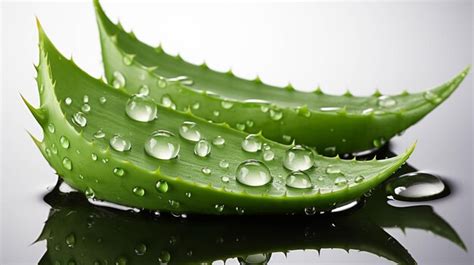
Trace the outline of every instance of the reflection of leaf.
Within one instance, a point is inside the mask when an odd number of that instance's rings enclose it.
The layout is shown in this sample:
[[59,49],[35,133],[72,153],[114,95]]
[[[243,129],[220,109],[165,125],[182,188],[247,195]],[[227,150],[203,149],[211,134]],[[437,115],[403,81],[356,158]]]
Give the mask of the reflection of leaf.
[[[381,185],[373,191],[371,197],[367,199],[365,206],[361,209],[359,214],[367,216],[381,227],[398,227],[402,229],[410,228],[419,229],[431,232],[447,239],[466,250],[466,247],[457,233],[443,218],[436,214],[431,206],[421,205],[406,207],[395,207],[388,204],[384,187],[384,185]],[[405,164],[391,177],[393,178],[411,172],[418,171],[410,165]],[[388,150],[384,149],[376,155],[379,157],[391,157],[395,155]]]
[[[48,194],[45,199],[52,207],[50,216],[44,228],[41,238],[47,240],[47,251],[39,264],[49,264],[56,260],[64,264],[73,259],[78,264],[92,264],[98,259],[104,264],[113,264],[120,258],[125,258],[129,264],[156,264],[162,254],[170,253],[171,263],[189,263],[208,262],[257,253],[277,252],[301,249],[318,249],[327,248],[354,249],[369,252],[401,264],[414,264],[415,262],[406,249],[382,229],[362,216],[346,213],[337,215],[308,217],[304,216],[238,216],[228,217],[194,216],[183,219],[166,216],[156,218],[147,214],[140,214],[115,210],[91,205],[78,193],[61,194],[56,188],[52,193]],[[134,249],[141,244],[145,244],[147,251],[145,255],[137,255]],[[74,247],[67,247],[66,238],[75,237]]]

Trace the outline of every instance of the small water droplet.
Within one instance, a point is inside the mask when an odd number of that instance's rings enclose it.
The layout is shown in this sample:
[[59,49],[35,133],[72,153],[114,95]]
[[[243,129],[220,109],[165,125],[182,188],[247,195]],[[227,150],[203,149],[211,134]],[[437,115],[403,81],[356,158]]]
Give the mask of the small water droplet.
[[100,105],[101,104],[105,104],[107,101],[106,97],[102,96],[99,98]]
[[273,160],[275,155],[273,151],[269,150],[265,150],[263,153],[263,160],[266,161],[271,161]]
[[363,176],[359,175],[360,176],[357,176],[354,180],[355,183],[361,183],[365,178]]
[[388,96],[384,95],[386,96],[381,96],[377,99],[377,103],[379,107],[386,108],[394,107],[397,103],[395,99],[390,96]]
[[118,257],[115,263],[115,265],[127,265],[127,259],[124,257]]
[[67,97],[67,99],[66,97],[64,101],[67,106],[68,104],[68,106],[72,104],[72,99],[69,97]]
[[148,86],[146,85],[141,85],[139,89],[138,94],[144,96],[149,96],[150,91]]
[[94,133],[94,137],[98,139],[104,138],[106,135],[102,130],[103,129],[99,129],[98,131]]
[[74,247],[76,243],[76,239],[75,234],[72,233],[65,237],[66,245],[70,248],[74,248]]
[[181,84],[182,85],[188,86],[193,85],[194,82],[190,77],[186,76],[179,76],[175,77],[166,79],[170,82],[177,82]]
[[414,172],[405,174],[398,177],[389,182],[386,187],[387,192],[392,195],[395,199],[405,201],[424,201],[433,199],[441,197],[446,194],[445,192],[446,186],[440,178],[434,175],[424,172]]
[[246,126],[250,128],[254,126],[254,121],[250,120],[248,120],[245,122]]
[[168,160],[176,158],[178,156],[180,148],[179,140],[175,135],[170,132],[164,130],[160,130],[154,132],[147,140],[145,144],[145,150],[147,154],[155,158],[162,160]]
[[124,65],[128,65],[127,66],[131,65],[135,56],[136,55],[129,54],[125,54],[123,57],[123,61]]
[[122,88],[125,86],[126,81],[124,75],[120,72],[119,71],[115,71],[113,74],[113,77],[112,86],[117,89]]
[[113,169],[113,173],[117,176],[121,177],[125,175],[125,170],[121,168],[117,167]]
[[237,168],[236,173],[236,178],[238,182],[245,185],[254,187],[263,186],[271,182],[272,181],[272,177],[268,168],[265,164],[257,160],[246,160],[240,164]]
[[270,259],[271,257],[271,253],[261,253],[257,254],[254,254],[241,257],[238,257],[238,260],[241,265],[258,265],[256,264],[266,265]]
[[166,88],[168,84],[167,83],[166,79],[164,78],[159,78],[157,83],[159,88]]
[[51,145],[51,149],[52,153],[56,155],[58,152],[56,145],[54,143]]
[[80,112],[78,112],[73,115],[73,120],[74,124],[75,124],[81,127],[85,127],[87,124],[87,119],[84,113]]
[[258,136],[258,135],[253,134],[249,134],[242,142],[241,145],[242,149],[247,152],[254,153],[261,150],[262,143],[261,142]]
[[313,187],[310,177],[305,173],[301,171],[296,171],[289,174],[286,179],[286,185],[289,187],[299,189],[307,189]]
[[192,193],[190,192],[186,192],[185,195],[187,198],[191,198],[192,197]]
[[200,141],[196,143],[194,149],[194,154],[200,157],[204,157],[208,156],[211,152],[211,145],[208,141],[203,139],[204,140],[198,140]]
[[288,143],[287,144],[292,142],[292,137],[288,135],[282,135],[282,139],[284,143]]
[[237,129],[241,131],[244,131],[246,127],[245,128],[245,124],[241,123],[237,123],[236,126]]
[[60,144],[64,149],[68,149],[70,147],[70,143],[68,139],[69,138],[64,137],[66,136],[61,136],[60,139]]
[[219,167],[225,169],[227,169],[229,166],[229,162],[226,160],[221,160],[219,163]]
[[334,182],[335,185],[339,187],[342,187],[347,185],[348,184],[348,180],[344,177],[337,177]]
[[51,157],[51,150],[47,147],[46,146],[45,151],[47,157]]
[[368,109],[364,109],[362,112],[363,115],[369,115],[373,113],[374,111],[374,109],[372,108],[366,108]]
[[437,104],[441,102],[442,100],[442,98],[436,94],[430,91],[426,91],[423,95],[425,99],[426,100],[431,103],[433,104]]
[[97,154],[93,153],[91,154],[91,158],[93,161],[97,161],[98,157]]
[[223,212],[224,208],[224,205],[222,204],[217,204],[213,207],[217,210],[216,211],[220,213]]
[[51,133],[55,133],[55,127],[51,122],[47,127],[49,132]]
[[171,259],[171,255],[168,251],[164,250],[160,253],[158,260],[159,258],[159,262],[164,263],[168,263]]
[[203,169],[201,170],[203,174],[208,175],[210,175],[212,172],[210,168],[206,167],[203,167],[205,168],[201,168]]
[[135,251],[136,255],[137,255],[141,256],[145,254],[147,250],[147,246],[145,244],[141,243],[139,244],[135,247]]
[[115,150],[120,152],[129,151],[131,148],[131,142],[123,137],[119,135],[115,135],[110,139],[109,143],[111,147]]
[[160,181],[157,181],[155,186],[158,192],[162,193],[166,193],[168,191],[169,187],[167,182],[163,180],[158,180]]
[[386,142],[386,140],[382,137],[383,138],[374,139],[373,142],[374,147],[379,148],[383,146]]
[[194,142],[196,142],[200,140],[201,138],[201,134],[196,123],[188,121],[186,121],[182,123],[179,129],[179,132],[180,136],[187,140]]
[[94,199],[95,197],[95,193],[93,189],[89,187],[88,186],[85,190],[85,194],[86,198],[90,199]]
[[72,170],[72,162],[68,157],[64,157],[62,161],[62,163],[63,167],[67,169],[68,170]]
[[324,154],[327,156],[335,156],[336,154],[336,148],[335,146],[332,146],[324,148]]
[[312,151],[305,147],[300,145],[297,145],[287,150],[283,160],[284,167],[292,171],[303,171],[308,169],[312,167],[314,163],[314,156]]
[[149,122],[157,118],[157,107],[153,99],[144,95],[138,94],[130,97],[127,102],[125,109],[127,116],[136,121],[143,122]]
[[161,101],[161,105],[163,105],[165,107],[170,108],[174,110],[176,109],[176,104],[174,103],[169,95],[166,94],[162,96]]
[[317,212],[317,211],[316,207],[312,206],[308,207],[307,207],[304,209],[305,215],[311,216],[316,214]]
[[84,95],[83,98],[83,103],[88,103],[89,102],[89,98],[88,95]]
[[81,110],[85,113],[86,113],[90,112],[91,108],[89,104],[86,103],[82,105]]
[[220,112],[216,110],[214,110],[213,113],[214,116],[217,117],[220,115]]
[[239,207],[235,207],[236,212],[240,215],[244,214],[245,212],[245,210],[243,208]]
[[169,200],[168,202],[171,207],[175,209],[178,209],[180,206],[180,202],[173,200]]
[[222,176],[221,179],[222,182],[225,183],[229,183],[230,179],[230,178],[226,176]]
[[268,112],[270,108],[269,105],[261,105],[260,108],[260,110],[264,113]]
[[218,146],[223,146],[225,143],[225,139],[221,136],[216,136],[213,140],[213,142],[212,140],[213,145]]
[[276,121],[281,120],[283,116],[283,112],[279,110],[274,109],[270,109],[270,117],[271,119]]
[[200,103],[199,102],[195,102],[192,106],[193,107],[191,108],[196,110],[200,108]]
[[143,188],[139,187],[134,187],[133,190],[132,190],[135,195],[142,197],[145,195],[145,190]]
[[225,101],[221,101],[221,107],[224,109],[230,109],[232,108],[234,104],[233,102]]
[[326,169],[326,173],[331,174],[341,174],[341,170],[338,168],[331,165],[329,165]]

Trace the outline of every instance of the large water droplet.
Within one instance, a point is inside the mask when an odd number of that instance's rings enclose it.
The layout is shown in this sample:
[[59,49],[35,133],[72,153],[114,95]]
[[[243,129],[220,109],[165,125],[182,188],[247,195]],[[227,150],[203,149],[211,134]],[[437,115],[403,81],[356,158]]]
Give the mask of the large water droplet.
[[115,150],[120,152],[129,151],[131,148],[131,142],[123,137],[119,135],[114,135],[110,140],[109,142],[111,147]]
[[153,133],[147,140],[145,144],[145,150],[147,154],[158,159],[163,160],[169,160],[177,157],[180,149],[179,139],[175,135],[170,132],[164,130],[160,130]]
[[250,134],[242,141],[241,145],[242,149],[247,152],[253,153],[258,151],[261,150],[262,143],[261,142],[258,136],[258,135],[253,134]]
[[136,121],[144,122],[148,122],[154,120],[157,116],[157,107],[153,99],[147,96],[142,95],[138,94],[139,95],[134,95],[127,101],[125,110],[127,115],[132,119]]
[[394,179],[387,184],[386,189],[388,193],[392,195],[396,199],[406,201],[423,201],[441,197],[441,196],[446,194],[445,190],[446,186],[440,178],[434,175],[424,172],[414,172],[406,174]]
[[203,139],[196,143],[195,147],[194,148],[194,154],[200,157],[204,157],[208,156],[211,152],[211,145],[208,141]]
[[113,77],[112,86],[117,89],[119,88],[123,88],[124,87],[126,82],[125,79],[124,75],[120,72],[119,71],[115,71],[113,74]]
[[271,257],[271,253],[261,253],[259,254],[254,254],[241,257],[238,257],[238,260],[241,265],[258,265],[256,264],[262,265],[266,265],[269,261]]
[[379,106],[385,108],[387,108],[394,107],[397,103],[395,99],[390,96],[386,96],[380,96],[377,100],[378,107]]
[[284,167],[292,171],[303,171],[308,169],[312,167],[314,163],[314,156],[312,151],[305,147],[298,145],[288,149],[284,157],[283,162]]
[[213,140],[213,142],[212,140],[213,145],[218,146],[223,146],[225,143],[225,139],[221,136],[216,136]]
[[85,127],[87,124],[87,119],[84,113],[80,112],[78,112],[73,115],[73,120],[74,124],[75,124],[81,127]]
[[200,140],[201,138],[201,134],[196,123],[188,121],[184,121],[186,122],[183,122],[179,129],[179,132],[180,136],[187,140],[194,142],[196,142]]
[[289,187],[299,189],[307,189],[312,187],[314,185],[312,185],[310,177],[305,173],[301,171],[296,171],[289,174],[286,179],[286,185]]
[[163,180],[159,180],[156,184],[155,186],[157,190],[161,193],[166,193],[168,191],[169,187],[167,182]]
[[72,162],[68,157],[64,157],[62,161],[62,164],[64,168],[68,170],[72,170]]
[[66,136],[61,136],[60,139],[60,144],[64,149],[68,149],[70,145],[70,143],[68,139],[69,138],[64,137]]
[[272,177],[268,168],[265,164],[257,160],[248,160],[243,162],[237,167],[236,174],[236,178],[239,183],[249,186],[256,187],[266,185],[272,181]]

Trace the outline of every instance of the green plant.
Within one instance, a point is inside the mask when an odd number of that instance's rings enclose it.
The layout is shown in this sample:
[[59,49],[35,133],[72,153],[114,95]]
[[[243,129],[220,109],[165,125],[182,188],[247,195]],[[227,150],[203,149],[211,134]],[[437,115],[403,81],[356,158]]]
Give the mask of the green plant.
[[[128,94],[135,94],[144,85],[150,87],[150,96],[163,105],[183,111],[189,109],[197,116],[216,122],[227,122],[231,127],[250,133],[260,132],[268,139],[287,144],[295,139],[296,143],[315,147],[319,153],[329,155],[362,151],[377,148],[418,121],[440,104],[457,88],[469,71],[470,66],[448,82],[434,89],[419,93],[410,94],[406,91],[396,96],[383,96],[377,90],[372,96],[366,97],[353,96],[349,91],[341,96],[328,95],[318,89],[312,93],[297,92],[290,84],[284,88],[275,87],[262,83],[260,79],[246,80],[234,76],[232,72],[222,73],[210,70],[206,65],[194,65],[184,61],[180,56],[167,55],[160,46],[154,48],[139,41],[135,36],[124,31],[120,25],[115,25],[107,18],[98,1],[94,0],[101,39],[102,51],[106,77],[110,84],[124,87]],[[117,82],[117,76],[125,78],[126,82],[122,83]]]
[[[402,165],[413,151],[414,145],[404,153],[394,158],[368,161],[342,160],[337,157],[324,157],[305,147],[283,145],[266,139],[259,135],[248,135],[223,124],[212,124],[187,112],[178,112],[162,106],[155,105],[151,99],[143,95],[130,97],[123,89],[116,89],[88,75],[59,53],[39,26],[40,54],[37,79],[40,96],[40,107],[36,108],[25,102],[44,130],[44,141],[35,140],[43,155],[66,183],[85,193],[87,197],[101,199],[134,207],[175,212],[192,212],[212,214],[232,214],[283,213],[303,211],[313,213],[317,210],[326,210],[354,200],[383,181]],[[208,139],[203,142],[194,143],[200,139]],[[182,132],[183,125],[188,129]],[[208,148],[213,148],[209,155]],[[145,117],[148,122],[142,122]]]

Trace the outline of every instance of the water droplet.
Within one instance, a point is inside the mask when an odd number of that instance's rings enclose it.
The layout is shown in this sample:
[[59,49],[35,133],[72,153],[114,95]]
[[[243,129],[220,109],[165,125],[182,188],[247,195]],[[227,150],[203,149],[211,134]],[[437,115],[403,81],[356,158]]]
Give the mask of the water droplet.
[[113,169],[113,173],[117,176],[121,177],[125,175],[125,170],[121,168],[117,167]]
[[194,154],[200,157],[204,157],[208,156],[211,152],[211,145],[208,141],[203,139],[196,143],[195,147],[194,148]]
[[305,173],[301,171],[296,171],[289,174],[286,179],[286,185],[289,187],[299,189],[307,189],[313,187],[310,177]]
[[213,113],[214,116],[217,117],[220,115],[220,112],[216,110],[214,110]]
[[188,86],[193,85],[194,81],[189,77],[185,76],[179,76],[175,77],[166,79],[171,82],[178,82],[182,85],[186,85]]
[[201,134],[196,123],[188,121],[184,121],[186,122],[183,122],[179,129],[179,132],[180,136],[187,140],[194,142],[196,142],[200,140],[201,138]]
[[377,99],[377,103],[379,107],[386,108],[394,107],[397,103],[395,99],[390,96],[381,96]]
[[348,180],[344,177],[337,177],[334,182],[335,185],[339,187],[342,187],[347,185],[348,184]]
[[67,99],[66,97],[64,101],[66,105],[71,105],[72,103],[72,99],[69,97],[67,97]]
[[74,124],[75,124],[81,127],[85,127],[87,124],[87,119],[84,114],[85,113],[79,112],[78,112],[73,115],[73,120]]
[[329,165],[326,169],[326,173],[331,174],[341,174],[341,170],[338,168],[334,167],[331,165]]
[[90,112],[91,108],[89,104],[86,103],[82,105],[81,110],[85,113],[86,113]]
[[136,55],[129,54],[125,54],[123,57],[123,61],[124,65],[128,65],[127,66],[131,65],[135,56]]
[[442,98],[436,94],[430,91],[426,91],[423,95],[425,99],[426,100],[431,103],[433,104],[437,104],[441,102],[442,100]]
[[265,164],[257,160],[246,160],[240,164],[237,168],[236,173],[236,178],[239,183],[249,186],[256,187],[266,185],[272,181],[272,177],[268,168]]
[[143,188],[139,187],[134,187],[133,190],[132,190],[135,195],[142,197],[145,195],[145,190]]
[[206,167],[203,167],[205,168],[201,168],[203,169],[201,170],[203,174],[208,175],[210,175],[212,172],[210,168]]
[[115,150],[120,152],[129,151],[131,148],[131,142],[123,137],[119,135],[115,135],[110,139],[109,143],[111,147]]
[[283,160],[284,167],[292,171],[303,171],[308,169],[312,167],[314,163],[314,156],[312,151],[305,147],[297,145],[287,150]]
[[271,257],[271,253],[262,253],[258,254],[254,254],[241,257],[238,257],[238,260],[241,265],[258,265],[256,264],[266,265],[270,259]]
[[336,148],[335,146],[332,146],[324,148],[324,154],[328,156],[335,156],[336,154]]
[[185,195],[187,198],[191,198],[192,197],[192,193],[190,192],[186,192]]
[[233,107],[234,103],[227,101],[222,101],[221,103],[221,107],[225,109],[231,109]]
[[321,107],[319,110],[323,112],[335,112],[341,110],[341,108],[339,107]]
[[177,209],[180,207],[180,203],[177,201],[173,200],[169,200],[168,202],[171,207]]
[[91,154],[91,158],[93,161],[97,161],[98,157],[97,154],[93,153]]
[[88,186],[85,190],[85,194],[86,198],[90,199],[94,199],[95,195],[95,193],[93,189],[89,187]]
[[159,180],[156,184],[155,186],[158,192],[159,191],[161,193],[166,193],[168,191],[169,187],[167,182],[163,180]]
[[161,105],[163,105],[165,107],[170,108],[174,110],[176,109],[176,104],[174,103],[169,95],[166,94],[162,96],[161,101]]
[[245,124],[241,123],[237,123],[236,126],[237,129],[241,131],[244,131],[245,129]]
[[100,105],[101,104],[105,104],[107,101],[106,97],[102,96],[99,98]]
[[60,139],[60,144],[64,149],[68,149],[70,147],[70,143],[68,139],[64,136],[61,136]]
[[171,260],[171,256],[169,252],[165,250],[163,252],[162,250],[159,256],[159,262],[163,263],[167,263]]
[[115,71],[113,74],[113,77],[112,86],[117,89],[122,88],[124,87],[126,82],[125,79],[124,75],[120,72],[119,71]]
[[115,265],[127,265],[127,259],[124,257],[118,257],[115,263]]
[[311,216],[316,214],[317,212],[317,211],[316,207],[312,206],[308,207],[307,207],[304,209],[305,215]]
[[165,78],[159,78],[157,83],[159,88],[163,88],[167,87],[168,83],[167,85],[167,82]]
[[354,182],[357,183],[361,183],[365,178],[362,176],[361,175],[357,176],[355,179],[354,177]]
[[55,127],[51,122],[47,127],[49,132],[51,133],[55,133]]
[[236,212],[240,215],[244,214],[245,212],[245,210],[243,208],[239,207],[235,207]]
[[274,155],[275,156],[273,151],[269,150],[265,150],[263,153],[263,160],[266,161],[271,161],[274,159]]
[[145,150],[147,154],[155,158],[162,160],[168,160],[176,158],[178,156],[180,148],[179,140],[175,135],[170,132],[164,130],[160,130],[154,132],[147,140],[145,144]]
[[216,211],[220,213],[223,212],[224,208],[224,206],[222,203],[221,205],[217,204],[213,207],[217,210]]
[[386,142],[387,141],[383,138],[377,138],[379,139],[374,139],[373,142],[374,147],[379,148],[383,146]]
[[248,127],[250,128],[254,126],[254,121],[250,120],[248,120],[245,122],[247,126]]
[[195,102],[192,106],[193,107],[191,108],[196,110],[200,108],[200,103],[199,102]]
[[83,98],[83,103],[88,103],[89,102],[89,98],[88,95],[84,95]]
[[72,162],[69,158],[65,157],[64,157],[62,161],[62,163],[63,167],[67,169],[68,170],[72,170]]
[[143,122],[149,122],[157,118],[157,107],[153,99],[147,96],[142,95],[138,94],[130,97],[126,104],[125,110],[127,115],[132,119],[136,121]]
[[58,152],[56,145],[54,143],[51,145],[51,149],[52,153],[56,155]]
[[139,89],[138,94],[144,96],[148,96],[150,92],[149,87],[146,85],[141,85]]
[[372,108],[366,108],[368,109],[364,109],[362,112],[363,115],[369,115],[373,113],[374,111],[374,109]]
[[229,177],[226,176],[222,176],[221,179],[222,182],[225,183],[229,183],[230,180]]
[[98,139],[104,138],[106,135],[100,128],[98,131],[94,133],[94,137]]
[[270,117],[271,119],[276,121],[281,120],[283,116],[283,112],[279,110],[274,109],[270,109]]
[[135,247],[135,251],[136,255],[139,255],[140,256],[145,254],[147,250],[147,246],[145,244],[141,243],[139,244]]
[[387,192],[393,196],[396,199],[404,201],[424,201],[433,199],[441,197],[446,194],[445,192],[446,186],[440,178],[434,175],[424,172],[412,172],[398,177],[389,182],[386,187]]
[[70,248],[74,248],[74,247],[76,243],[76,239],[75,234],[72,233],[65,237],[66,245]]
[[219,167],[225,169],[227,169],[229,166],[229,162],[226,160],[221,160],[219,163]]
[[47,147],[46,146],[45,151],[47,157],[51,157],[51,150]]
[[261,105],[260,108],[263,113],[265,113],[269,111],[270,107],[267,105]]
[[292,139],[292,137],[288,135],[282,135],[282,138],[283,142],[289,144],[287,143],[291,143]]
[[218,146],[223,146],[225,143],[225,139],[221,136],[216,136],[213,140],[213,142],[212,140],[213,145]]
[[247,152],[254,153],[261,150],[262,144],[258,136],[258,135],[253,134],[249,134],[242,142],[241,145],[242,149]]

